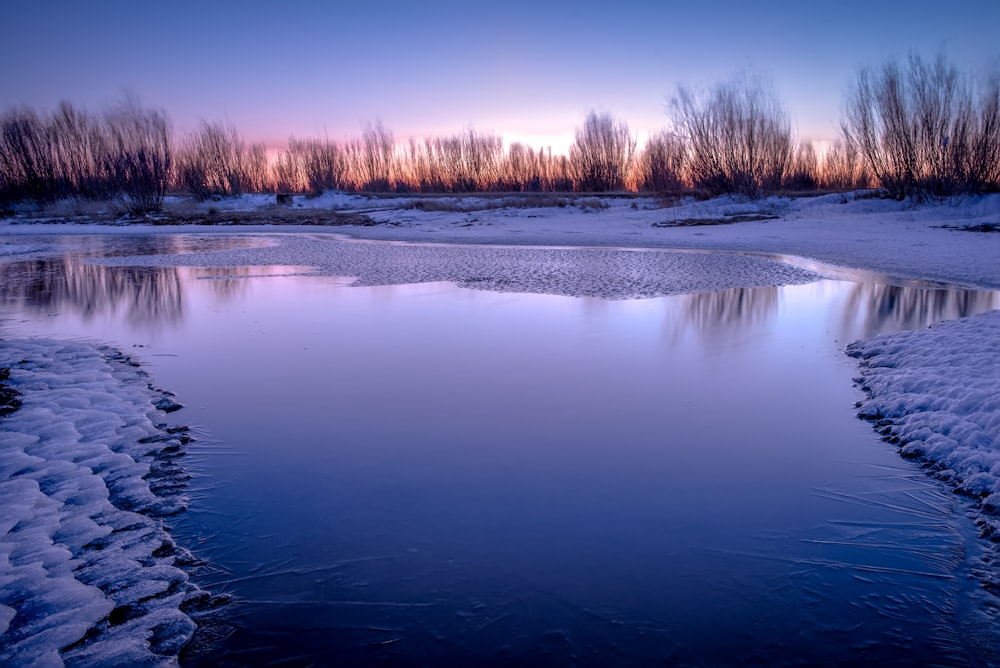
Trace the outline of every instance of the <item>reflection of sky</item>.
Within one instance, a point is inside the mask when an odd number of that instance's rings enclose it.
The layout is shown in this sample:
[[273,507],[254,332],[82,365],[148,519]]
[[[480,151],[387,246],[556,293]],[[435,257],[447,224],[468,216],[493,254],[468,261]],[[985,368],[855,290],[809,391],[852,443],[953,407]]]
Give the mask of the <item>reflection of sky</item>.
[[[290,656],[338,656],[351,665],[368,665],[388,650],[425,658],[433,665],[481,665],[483,661],[443,661],[457,649],[488,657],[517,641],[536,648],[557,629],[569,639],[541,664],[565,664],[569,648],[602,664],[663,655],[666,644],[678,642],[706,665],[731,665],[753,650],[774,665],[822,651],[827,662],[842,663],[861,647],[894,648],[872,640],[904,636],[910,657],[943,617],[941,601],[956,594],[948,555],[963,554],[947,521],[952,495],[923,494],[891,449],[871,447],[876,438],[852,413],[851,366],[827,331],[853,286],[846,282],[683,295],[658,299],[612,301],[462,289],[446,283],[350,288],[326,277],[267,277],[267,268],[156,270],[88,265],[95,292],[67,291],[57,314],[17,306],[34,292],[10,294],[16,330],[108,341],[131,352],[188,406],[177,418],[205,429],[220,443],[191,447],[196,501],[178,522],[215,566],[206,588],[226,590],[246,600],[239,629],[226,646],[243,663]],[[110,283],[157,295],[162,281],[181,284],[185,310],[170,332],[121,319],[78,321],[72,314],[74,303],[129,301],[128,293],[103,290]],[[937,304],[908,288],[892,299],[895,304]],[[855,308],[878,304],[880,291],[860,290]],[[898,592],[913,594],[900,621]],[[433,636],[427,655],[411,643]],[[385,651],[385,628],[401,637]],[[19,286],[12,268],[0,286]],[[68,262],[48,267],[53,279]],[[788,633],[798,626],[824,634]]]
[[118,2],[86,3],[6,3],[3,23],[12,27],[0,44],[0,104],[49,108],[63,98],[97,109],[130,87],[151,104],[164,107],[182,132],[202,118],[231,120],[252,138],[283,144],[289,135],[342,137],[359,134],[361,122],[379,117],[400,136],[453,133],[468,125],[558,147],[591,108],[614,113],[641,133],[663,127],[665,102],[681,82],[700,88],[750,67],[772,76],[802,136],[826,139],[836,133],[842,94],[856,67],[916,50],[931,54],[942,47],[955,62],[973,69],[998,56],[994,28],[1000,24],[1000,4],[992,0],[956,0],[943,11],[927,11],[902,0],[875,3],[850,0],[831,5],[773,0],[761,3],[653,3],[624,0],[611,5],[585,0],[566,6],[516,0],[504,3],[410,2],[324,3],[308,0],[283,3],[197,3],[183,0],[168,5]]

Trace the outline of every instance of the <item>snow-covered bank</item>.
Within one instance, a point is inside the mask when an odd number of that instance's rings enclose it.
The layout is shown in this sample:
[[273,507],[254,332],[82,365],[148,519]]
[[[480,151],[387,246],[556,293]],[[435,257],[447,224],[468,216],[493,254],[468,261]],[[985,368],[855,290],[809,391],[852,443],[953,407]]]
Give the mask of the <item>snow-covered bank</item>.
[[0,655],[1,665],[171,665],[196,628],[180,605],[200,593],[180,566],[191,557],[173,543],[160,518],[183,509],[185,476],[175,461],[182,452],[186,436],[157,425],[171,407],[170,395],[151,388],[147,375],[118,351],[77,342],[33,339],[0,341],[0,368],[10,368],[10,386],[19,393],[20,409],[0,419]]
[[959,490],[979,500],[985,513],[980,522],[985,534],[1000,538],[1000,370],[1000,311],[992,311],[978,316],[943,322],[926,329],[907,331],[855,342],[847,347],[848,354],[860,360],[861,375],[859,383],[869,397],[859,405],[859,416],[872,421],[886,438],[899,445],[904,456],[918,458]]

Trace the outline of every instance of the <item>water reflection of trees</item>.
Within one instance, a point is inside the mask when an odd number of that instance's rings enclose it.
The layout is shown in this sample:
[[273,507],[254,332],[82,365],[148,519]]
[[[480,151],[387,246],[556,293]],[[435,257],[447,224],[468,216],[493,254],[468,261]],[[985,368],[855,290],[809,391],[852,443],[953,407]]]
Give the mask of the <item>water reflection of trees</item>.
[[866,338],[881,332],[924,328],[941,320],[965,317],[998,307],[997,293],[984,291],[931,289],[873,284],[854,284],[847,297],[842,315],[842,328],[853,337]]
[[88,264],[78,257],[64,257],[17,262],[0,265],[0,295],[5,303],[15,302],[36,311],[73,310],[88,320],[104,313],[112,314],[122,312],[131,323],[149,326],[179,321],[183,316],[183,292],[177,268],[168,267],[117,267]]
[[682,296],[679,312],[669,317],[667,325],[667,335],[675,340],[690,331],[702,338],[724,338],[738,331],[744,331],[766,323],[774,317],[780,303],[780,287],[758,287],[754,288],[735,288],[719,291],[693,294]]
[[264,241],[256,238],[242,237],[205,237],[189,235],[136,235],[77,237],[65,241],[64,253],[72,256],[98,258],[132,256],[185,254],[250,248],[264,245]]
[[222,300],[230,300],[247,292],[250,284],[245,279],[262,273],[262,267],[215,267],[203,269],[201,278],[215,296]]

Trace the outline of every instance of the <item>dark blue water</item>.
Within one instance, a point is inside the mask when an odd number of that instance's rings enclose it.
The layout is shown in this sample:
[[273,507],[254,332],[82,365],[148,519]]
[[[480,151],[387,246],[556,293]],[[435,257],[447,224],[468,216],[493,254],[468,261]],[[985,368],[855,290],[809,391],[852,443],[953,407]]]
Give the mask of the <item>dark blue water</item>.
[[185,465],[195,474],[189,511],[173,528],[178,539],[212,564],[199,575],[201,586],[238,597],[184,661],[192,665],[503,665],[518,664],[579,665],[983,664],[995,655],[995,632],[977,579],[982,548],[964,501],[898,455],[855,415],[854,365],[841,351],[853,339],[1000,307],[997,294],[838,281],[641,300],[618,301],[470,290],[443,283],[360,288],[338,279],[302,276],[303,268],[188,269],[96,267],[65,253],[53,262],[4,262],[4,333],[96,338],[128,350],[187,407],[174,416],[199,430]]

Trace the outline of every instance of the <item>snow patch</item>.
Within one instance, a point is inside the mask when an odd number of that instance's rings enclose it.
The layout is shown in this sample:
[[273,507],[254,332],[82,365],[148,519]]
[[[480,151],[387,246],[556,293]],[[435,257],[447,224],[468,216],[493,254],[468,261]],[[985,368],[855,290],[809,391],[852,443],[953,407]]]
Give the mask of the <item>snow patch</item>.
[[847,347],[847,354],[860,360],[861,377],[857,381],[869,398],[859,404],[859,416],[873,422],[887,440],[899,445],[903,456],[921,460],[960,491],[979,500],[984,513],[979,524],[987,535],[1000,537],[1000,369],[1000,311],[992,311],[978,316],[939,323],[927,329],[902,332],[855,342]]
[[160,424],[164,415],[155,405],[170,396],[151,387],[148,376],[121,352],[78,342],[28,339],[0,341],[0,367],[10,367],[9,385],[19,393],[20,408],[0,421],[0,664],[5,665],[152,665],[174,664],[179,651],[192,636],[196,624],[179,608],[186,599],[201,594],[178,564],[191,557],[173,543],[161,519],[182,510],[187,502],[181,493],[186,478],[176,461],[188,439],[182,430],[169,430]]

